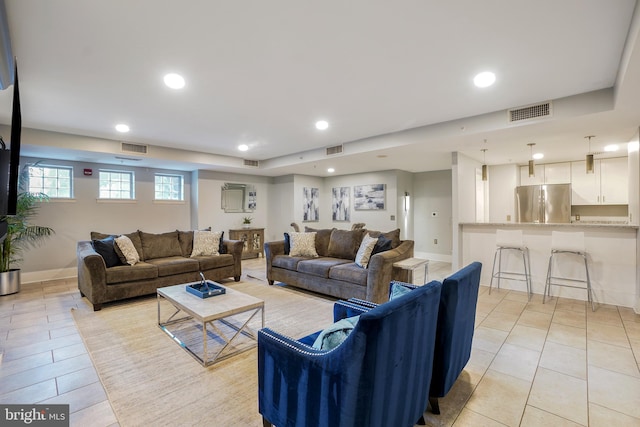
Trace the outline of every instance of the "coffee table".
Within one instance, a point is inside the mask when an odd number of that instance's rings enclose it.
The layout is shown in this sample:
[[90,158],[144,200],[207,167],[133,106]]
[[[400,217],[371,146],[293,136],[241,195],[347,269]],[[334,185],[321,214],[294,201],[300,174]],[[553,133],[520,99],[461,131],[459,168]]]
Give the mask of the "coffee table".
[[[158,312],[158,326],[205,367],[255,347],[257,343],[257,332],[248,325],[257,314],[261,312],[261,327],[264,327],[264,301],[254,297],[226,287],[226,294],[203,299],[186,291],[185,287],[196,282],[170,286],[157,289]],[[168,302],[174,311],[166,320],[162,320],[161,308],[164,301]],[[183,313],[183,317],[177,317],[179,313]],[[249,339],[239,340],[245,337]],[[213,353],[211,358],[209,352]]]

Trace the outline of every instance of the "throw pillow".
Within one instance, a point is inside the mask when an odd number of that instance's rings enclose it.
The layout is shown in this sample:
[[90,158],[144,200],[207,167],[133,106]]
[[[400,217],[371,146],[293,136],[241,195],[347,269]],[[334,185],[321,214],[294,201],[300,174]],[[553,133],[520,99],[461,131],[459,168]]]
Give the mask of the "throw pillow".
[[122,253],[126,259],[126,263],[130,265],[134,265],[140,261],[140,256],[133,243],[131,239],[124,235],[115,238],[115,243]]
[[376,243],[372,252],[371,255],[372,256],[378,253],[387,251],[392,249],[392,240],[385,237],[386,236],[380,235],[378,238],[377,243]]
[[94,248],[99,255],[101,255],[105,262],[107,268],[119,265],[123,265],[115,250],[114,245],[114,236],[109,236],[103,239],[97,239],[92,241]]
[[313,257],[318,257],[315,246],[315,241],[316,233],[314,232],[305,233],[301,232],[289,232],[290,244],[290,256]]
[[385,233],[378,231],[368,230],[368,232],[372,237],[376,237],[383,236],[389,239],[391,239],[392,242],[391,247],[393,249],[400,245],[401,241],[400,236],[400,230],[398,227],[397,229],[387,232],[383,232]]
[[412,291],[412,289],[397,283],[393,283],[391,287],[391,291],[390,293],[389,300],[392,300],[408,293]]
[[284,253],[285,255],[289,255],[290,253],[290,238],[289,233],[285,232],[284,235]]
[[219,247],[219,254],[225,254],[227,253],[227,249],[225,244],[224,243],[224,231],[221,232]]
[[312,346],[317,349],[326,350],[330,350],[338,346],[347,338],[354,328],[359,320],[359,316],[355,316],[348,318],[342,319],[322,331],[318,336]]
[[142,250],[145,255],[145,259],[163,258],[177,256],[182,256],[181,248],[177,231],[169,232],[158,234],[139,231],[139,235],[142,246]]
[[375,246],[378,241],[378,238],[374,238],[369,236],[367,233],[363,238],[355,258],[355,263],[359,266],[366,269],[372,252]]
[[359,247],[363,238],[365,231],[364,229],[354,230],[336,230],[338,229],[332,231],[328,248],[328,256],[336,258],[354,260]]
[[190,257],[203,256],[208,256],[219,255],[220,240],[222,236],[222,232],[201,231],[195,230],[194,232],[193,249]]

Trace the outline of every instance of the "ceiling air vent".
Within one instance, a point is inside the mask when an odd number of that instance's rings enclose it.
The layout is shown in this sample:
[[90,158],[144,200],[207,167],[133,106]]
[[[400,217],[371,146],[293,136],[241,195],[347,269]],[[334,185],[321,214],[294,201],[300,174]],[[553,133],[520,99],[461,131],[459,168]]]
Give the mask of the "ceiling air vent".
[[127,153],[143,154],[147,154],[148,149],[147,145],[134,144],[130,143],[123,143],[125,142],[121,143],[121,151]]
[[259,161],[257,160],[252,160],[244,159],[244,166],[253,167],[257,168],[258,166],[259,168]]
[[334,146],[326,148],[326,155],[328,156],[342,153],[343,151],[343,145],[336,145],[338,146]]
[[536,104],[524,107],[512,109],[508,110],[508,119],[509,123],[518,122],[525,120],[529,120],[547,117],[550,117],[552,114],[552,106],[551,102],[546,102],[544,103]]

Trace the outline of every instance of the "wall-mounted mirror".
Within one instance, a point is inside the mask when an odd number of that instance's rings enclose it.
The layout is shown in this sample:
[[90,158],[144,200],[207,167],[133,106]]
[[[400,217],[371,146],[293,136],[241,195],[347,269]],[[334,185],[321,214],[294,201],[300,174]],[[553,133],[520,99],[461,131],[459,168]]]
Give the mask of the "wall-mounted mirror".
[[233,183],[226,183],[222,186],[221,197],[221,207],[226,213],[253,212],[256,208],[256,191],[253,185]]

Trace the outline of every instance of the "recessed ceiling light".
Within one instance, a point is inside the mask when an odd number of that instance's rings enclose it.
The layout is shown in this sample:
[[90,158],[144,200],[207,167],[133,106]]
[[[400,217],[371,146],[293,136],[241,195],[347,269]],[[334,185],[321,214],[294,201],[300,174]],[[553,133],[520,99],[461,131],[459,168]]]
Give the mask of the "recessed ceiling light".
[[180,89],[184,87],[185,85],[185,81],[183,77],[177,74],[173,73],[169,73],[164,76],[164,82],[167,87],[174,89]]
[[115,127],[115,128],[118,132],[125,133],[130,131],[130,127],[128,125],[124,124],[117,124]]
[[326,130],[329,126],[328,122],[324,120],[320,120],[315,123],[315,127],[319,130]]
[[473,81],[476,86],[481,88],[488,87],[494,84],[496,79],[496,75],[492,72],[486,71],[478,74],[474,77]]
[[619,149],[618,145],[614,144],[611,144],[604,147],[604,149],[605,152],[614,152],[618,150]]
[[238,150],[243,151],[248,151],[249,147],[247,144],[242,144],[238,146]]
[[334,173],[335,171],[335,169],[333,168],[328,168],[327,171],[329,173]]
[[532,156],[534,160],[539,160],[543,158],[544,158],[544,154],[542,153],[536,153]]

